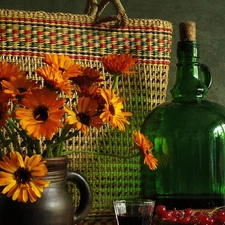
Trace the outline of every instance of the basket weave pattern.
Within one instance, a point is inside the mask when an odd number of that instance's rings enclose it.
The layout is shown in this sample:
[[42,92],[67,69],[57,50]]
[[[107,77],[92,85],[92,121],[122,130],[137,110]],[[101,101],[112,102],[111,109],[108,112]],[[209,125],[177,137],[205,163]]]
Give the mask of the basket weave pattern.
[[[90,215],[95,215],[112,212],[112,200],[118,198],[127,198],[140,197],[140,157],[131,157],[134,153],[128,148],[131,146],[132,130],[140,127],[147,113],[165,100],[167,88],[172,34],[172,26],[170,22],[160,20],[142,19],[129,19],[128,25],[123,27],[117,27],[112,23],[108,23],[97,25],[92,25],[92,18],[85,15],[78,15],[62,13],[30,12],[11,10],[0,10],[0,60],[4,60],[17,63],[32,77],[36,76],[34,72],[42,63],[42,57],[47,53],[55,53],[68,55],[74,60],[84,66],[94,67],[101,70],[106,80],[110,82],[110,76],[102,69],[101,58],[105,54],[132,52],[135,56],[139,57],[139,63],[136,69],[139,74],[128,76],[126,82],[119,83],[119,90],[122,96],[126,97],[126,101],[125,110],[133,112],[133,116],[130,120],[131,124],[124,133],[104,127],[98,132],[91,130],[89,136],[85,138],[80,135],[67,142],[67,148],[73,150],[75,149],[84,153],[71,154],[69,168],[79,172],[85,176],[90,183],[93,190],[94,204]],[[69,190],[74,195],[75,206],[79,200],[77,190],[69,184]]]

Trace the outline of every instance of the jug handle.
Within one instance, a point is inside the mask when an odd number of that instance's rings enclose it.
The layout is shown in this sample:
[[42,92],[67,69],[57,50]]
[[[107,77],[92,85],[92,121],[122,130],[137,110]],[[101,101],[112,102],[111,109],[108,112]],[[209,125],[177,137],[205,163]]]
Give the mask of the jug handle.
[[203,82],[208,89],[211,87],[212,82],[212,78],[210,69],[204,64],[200,64],[201,71],[203,75]]
[[92,193],[90,186],[86,180],[83,176],[77,173],[72,171],[68,171],[67,174],[67,181],[70,181],[76,185],[80,192],[80,201],[79,205],[74,214],[74,224],[76,224],[81,221],[87,216],[91,209],[93,200]]

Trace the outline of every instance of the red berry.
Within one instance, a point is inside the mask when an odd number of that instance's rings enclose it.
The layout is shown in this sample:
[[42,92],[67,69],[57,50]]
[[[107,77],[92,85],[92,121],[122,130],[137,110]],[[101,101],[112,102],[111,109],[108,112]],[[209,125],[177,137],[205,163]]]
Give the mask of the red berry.
[[190,215],[189,223],[192,224],[198,224],[198,220],[199,221],[197,217],[197,216],[192,215],[191,217]]
[[224,215],[225,215],[225,210],[220,209],[216,211],[216,214],[220,217]]
[[212,214],[212,218],[217,218],[218,216],[215,212]]
[[223,224],[223,223],[220,217],[215,213],[212,215],[213,221],[214,219],[214,224]]
[[182,218],[181,218],[180,222],[186,224],[188,224],[190,220],[190,217],[184,217]]
[[194,213],[194,216],[198,217],[198,216],[202,214],[202,212],[198,211]]
[[219,217],[224,224],[225,222],[225,215],[223,215],[219,216]]
[[168,220],[172,222],[178,221],[177,220],[177,218],[173,217],[172,217]]
[[161,217],[168,220],[172,217],[172,215],[171,211],[164,211],[163,210],[162,215]]
[[208,225],[209,221],[209,216],[203,213],[199,215],[199,218],[198,216],[201,225]]
[[214,219],[211,217],[209,217],[209,220],[208,225],[214,225]]
[[181,211],[177,210],[173,210],[172,212],[172,216],[178,218],[179,218],[183,217],[183,213]]
[[193,211],[191,208],[187,208],[185,211],[185,212],[184,216],[187,217],[191,216]]
[[224,223],[218,216],[218,218],[214,220],[214,224],[219,225],[224,225]]
[[166,211],[166,207],[163,205],[158,205],[156,208],[156,214],[160,217],[162,217],[162,213]]

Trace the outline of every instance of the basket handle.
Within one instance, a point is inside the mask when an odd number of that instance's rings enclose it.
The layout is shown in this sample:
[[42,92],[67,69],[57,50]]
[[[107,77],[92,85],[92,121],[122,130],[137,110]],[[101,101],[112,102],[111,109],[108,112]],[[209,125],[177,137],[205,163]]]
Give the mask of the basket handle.
[[[128,24],[128,18],[124,8],[120,0],[100,0],[99,4],[98,1],[99,0],[87,0],[86,3],[85,14],[87,14],[89,16],[94,17],[94,21],[93,22],[98,24],[99,23],[114,21],[116,21],[116,25],[120,26],[124,26]],[[113,3],[113,4],[117,11],[117,15],[113,15],[105,17],[101,17],[101,15],[104,10],[109,3],[109,2]]]

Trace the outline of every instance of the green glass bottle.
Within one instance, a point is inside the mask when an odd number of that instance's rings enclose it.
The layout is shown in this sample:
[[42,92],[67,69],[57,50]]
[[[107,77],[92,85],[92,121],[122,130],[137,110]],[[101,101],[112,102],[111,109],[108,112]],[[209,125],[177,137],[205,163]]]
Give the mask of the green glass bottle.
[[153,142],[154,146],[153,152],[159,161],[158,168],[156,171],[150,171],[146,165],[142,165],[142,192],[144,198],[149,197],[156,198],[158,204],[163,204],[170,208],[208,208],[221,205],[224,205],[225,191],[225,107],[214,102],[206,100],[206,95],[211,85],[211,75],[208,67],[198,62],[199,57],[198,52],[198,45],[196,41],[196,27],[194,22],[184,22],[180,24],[180,40],[177,45],[177,72],[175,84],[171,90],[172,100],[164,103],[160,105],[149,113],[142,126],[142,132]]

